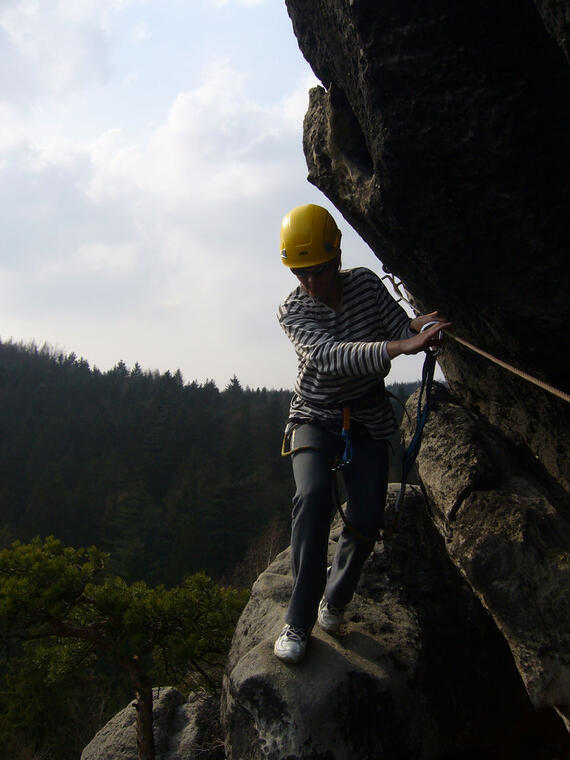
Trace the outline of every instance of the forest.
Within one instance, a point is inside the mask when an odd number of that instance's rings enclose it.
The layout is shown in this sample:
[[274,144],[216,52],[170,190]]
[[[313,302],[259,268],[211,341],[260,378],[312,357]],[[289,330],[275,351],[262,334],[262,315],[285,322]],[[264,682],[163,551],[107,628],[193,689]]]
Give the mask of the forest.
[[[0,550],[49,538],[68,547],[95,547],[106,556],[105,573],[125,584],[145,584],[145,589],[176,587],[198,572],[223,587],[246,589],[289,540],[289,515],[293,485],[289,461],[280,455],[282,434],[291,394],[289,390],[243,387],[235,375],[221,391],[213,381],[186,383],[180,372],[151,372],[119,362],[112,370],[102,372],[74,354],[66,355],[48,347],[0,341]],[[78,758],[86,736],[129,700],[128,691],[118,683],[108,662],[85,661],[79,677],[72,657],[55,673],[52,654],[39,646],[3,647],[4,666],[0,681],[0,747],[10,747],[10,758]],[[38,726],[47,703],[58,712],[58,729]],[[391,392],[404,402],[418,383],[390,385]],[[397,479],[401,445],[395,435],[393,477]],[[17,727],[9,716],[21,715]],[[394,402],[398,418],[403,408]]]

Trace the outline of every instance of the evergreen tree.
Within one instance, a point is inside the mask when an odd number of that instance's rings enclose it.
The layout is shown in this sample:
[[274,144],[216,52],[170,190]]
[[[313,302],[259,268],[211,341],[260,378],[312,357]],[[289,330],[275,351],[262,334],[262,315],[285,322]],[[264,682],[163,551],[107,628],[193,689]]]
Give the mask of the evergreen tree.
[[152,684],[161,685],[171,676],[180,680],[190,668],[212,686],[215,672],[221,677],[221,668],[237,619],[246,600],[245,593],[217,586],[204,573],[187,577],[180,586],[168,589],[163,586],[151,588],[140,581],[130,585],[117,576],[105,576],[103,572],[108,557],[97,549],[73,549],[50,537],[44,540],[37,539],[27,545],[16,542],[8,549],[0,550],[0,630],[5,657],[14,646],[19,654],[9,665],[2,714],[12,717],[26,705],[14,686],[32,679],[40,662],[44,672],[73,673],[84,661],[95,658],[107,658],[124,674],[136,696],[138,760],[155,760],[152,725]]

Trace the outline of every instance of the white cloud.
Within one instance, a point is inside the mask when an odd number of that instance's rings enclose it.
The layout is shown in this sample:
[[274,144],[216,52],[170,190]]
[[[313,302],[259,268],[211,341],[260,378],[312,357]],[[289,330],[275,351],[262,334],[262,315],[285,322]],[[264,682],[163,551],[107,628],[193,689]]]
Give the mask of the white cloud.
[[[292,94],[277,102],[264,107],[246,98],[244,76],[223,63],[212,67],[201,86],[195,90],[178,95],[167,115],[145,144],[130,143],[121,130],[109,130],[90,146],[90,158],[93,169],[86,192],[93,202],[130,200],[134,211],[139,205],[140,226],[146,228],[149,221],[165,217],[170,230],[179,224],[190,229],[194,223],[199,230],[211,210],[227,206],[237,209],[272,196],[290,181],[292,170],[290,152],[300,145],[300,126],[306,99]],[[280,118],[286,109],[289,118]],[[296,115],[291,107],[292,102],[298,110]],[[225,231],[218,229],[216,234],[223,235]],[[304,81],[298,88],[305,88]]]
[[111,244],[97,243],[88,243],[80,246],[77,253],[77,261],[78,267],[90,272],[115,272],[124,275],[134,271],[137,261],[137,245],[133,242]]
[[212,0],[212,5],[216,8],[220,8],[224,7],[233,3],[233,4],[244,7],[253,7],[265,4],[268,0]]
[[88,83],[104,83],[113,75],[110,61],[109,20],[113,14],[141,0],[5,0],[0,7],[0,62],[3,74],[0,98],[23,107],[29,106],[30,100],[52,95],[61,95],[78,89]]
[[[137,18],[136,3],[128,0],[13,0],[0,6],[0,65],[5,62],[20,78],[0,94],[0,329],[4,338],[47,341],[84,356],[104,370],[120,359],[163,370],[180,367],[188,380],[212,377],[223,386],[235,372],[244,384],[292,386],[295,358],[275,320],[276,305],[293,285],[290,273],[278,261],[278,224],[287,209],[302,202],[313,201],[328,204],[308,182],[301,145],[302,120],[307,106],[307,90],[316,82],[305,65],[277,85],[274,69],[259,80],[260,57],[246,61],[242,45],[232,51],[223,45],[224,57],[215,59],[215,46],[196,68],[149,105],[150,90],[184,63],[202,28],[186,21],[194,37],[182,33],[183,52],[166,60],[146,59],[147,50],[164,50],[164,28],[160,28],[164,5],[149,1],[145,6],[145,22]],[[216,28],[223,15],[238,17],[237,6],[258,4],[233,0],[234,14],[211,14],[208,21]],[[134,102],[140,109],[130,121],[124,116]],[[277,6],[264,4],[265,24]],[[78,104],[85,122],[75,127]],[[133,35],[149,42],[143,46],[133,43]],[[112,47],[122,33],[123,48]],[[251,13],[243,28],[251,31]],[[130,15],[118,13],[133,5]]]
[[[283,99],[262,107],[247,96],[247,78],[224,61],[211,67],[199,88],[179,95],[162,121],[146,142],[134,143],[122,129],[108,130],[88,146],[62,141],[15,147],[8,167],[1,170],[2,224],[11,242],[9,268],[22,274],[17,289],[13,279],[0,278],[0,300],[22,330],[35,309],[50,314],[51,324],[58,324],[58,340],[67,335],[70,347],[97,362],[97,348],[84,349],[90,319],[97,319],[109,346],[120,341],[123,333],[115,329],[113,319],[128,312],[141,318],[136,329],[146,336],[152,321],[153,350],[169,362],[166,367],[181,366],[187,350],[195,363],[194,376],[219,376],[228,362],[228,378],[239,370],[245,382],[253,383],[260,350],[267,357],[276,351],[254,330],[259,319],[272,325],[269,333],[280,337],[273,315],[282,290],[263,293],[256,283],[275,268],[274,248],[280,193],[287,193],[297,171],[291,163],[290,149],[273,152],[276,144],[300,144],[302,112],[283,120]],[[116,356],[153,365],[144,341],[132,336]],[[82,315],[76,329],[63,318],[80,304]],[[243,318],[252,325],[250,334],[240,334]],[[291,94],[284,100],[300,104],[302,100]],[[273,364],[284,361],[276,353]],[[181,356],[179,341],[186,347]],[[171,322],[177,325],[175,338]]]
[[142,42],[150,39],[152,36],[148,23],[144,21],[140,21],[135,27],[132,32],[132,39],[138,42]]

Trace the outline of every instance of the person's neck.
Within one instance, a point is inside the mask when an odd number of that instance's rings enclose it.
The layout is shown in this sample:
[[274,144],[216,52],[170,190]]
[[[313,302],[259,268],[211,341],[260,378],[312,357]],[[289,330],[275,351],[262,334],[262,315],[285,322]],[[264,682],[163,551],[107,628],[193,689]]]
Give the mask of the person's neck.
[[341,285],[340,272],[335,279],[334,283],[334,287],[331,288],[331,292],[326,294],[321,300],[327,306],[335,311],[339,310],[341,299]]

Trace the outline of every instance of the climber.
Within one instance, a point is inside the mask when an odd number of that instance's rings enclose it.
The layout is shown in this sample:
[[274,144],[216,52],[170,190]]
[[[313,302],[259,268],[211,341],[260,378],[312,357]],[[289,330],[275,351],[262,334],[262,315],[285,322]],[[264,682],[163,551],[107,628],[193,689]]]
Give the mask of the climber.
[[[308,204],[293,208],[283,219],[281,229],[281,259],[300,282],[278,308],[278,321],[295,348],[298,361],[298,373],[285,431],[284,453],[290,453],[296,489],[293,501],[291,544],[293,587],[283,629],[274,645],[275,656],[288,663],[302,662],[315,619],[327,633],[338,633],[342,623],[344,610],[354,593],[364,561],[370,553],[383,522],[388,473],[388,437],[398,428],[383,383],[395,356],[415,354],[441,344],[442,332],[452,325],[436,312],[410,319],[373,272],[363,267],[341,270],[341,232],[329,212],[320,206]],[[346,520],[331,567],[327,569],[328,533],[335,509],[332,467],[340,463],[346,495]],[[344,440],[349,417],[351,452],[347,458]],[[420,332],[429,321],[435,324]]]

